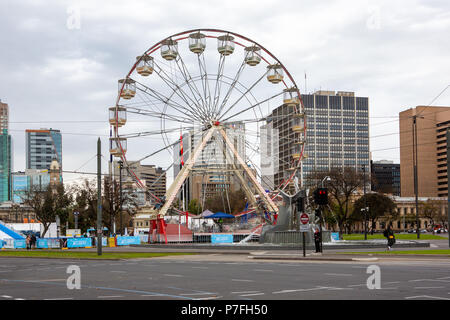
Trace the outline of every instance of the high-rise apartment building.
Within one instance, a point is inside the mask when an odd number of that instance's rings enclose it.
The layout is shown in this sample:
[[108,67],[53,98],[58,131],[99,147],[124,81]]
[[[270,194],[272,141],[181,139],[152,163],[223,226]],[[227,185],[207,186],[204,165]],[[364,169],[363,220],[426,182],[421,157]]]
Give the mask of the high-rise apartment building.
[[400,164],[394,164],[393,161],[382,160],[380,161],[371,161],[371,170],[372,182],[371,187],[372,191],[374,191],[393,195],[394,196],[400,196]]
[[48,129],[42,129],[38,130],[26,130],[26,169],[49,169],[53,159],[58,161],[60,168],[62,168],[62,139],[60,130]]
[[[302,168],[298,178],[303,179],[305,187],[318,182],[307,178],[317,171],[328,171],[333,168],[353,167],[361,172],[363,165],[368,173],[370,160],[369,145],[369,101],[367,97],[356,97],[354,92],[317,91],[313,94],[305,94],[301,96],[305,108],[306,118],[306,143]],[[278,142],[272,141],[272,147],[275,143],[279,146],[272,149],[272,157],[277,163],[273,166],[275,170],[273,177],[269,175],[263,176],[263,184],[277,186],[290,175],[289,162],[292,157],[292,150],[290,144],[292,132],[292,119],[289,115],[295,112],[289,109],[287,105],[282,105],[273,111],[268,118],[278,119],[267,124],[277,137]]]
[[416,118],[417,146],[416,144],[417,155],[418,197],[447,197],[448,191],[447,166],[447,143],[446,134],[447,130],[450,126],[450,107],[444,107],[418,106],[399,113],[400,141],[400,155],[401,197],[415,197],[414,182],[413,138],[413,119]]

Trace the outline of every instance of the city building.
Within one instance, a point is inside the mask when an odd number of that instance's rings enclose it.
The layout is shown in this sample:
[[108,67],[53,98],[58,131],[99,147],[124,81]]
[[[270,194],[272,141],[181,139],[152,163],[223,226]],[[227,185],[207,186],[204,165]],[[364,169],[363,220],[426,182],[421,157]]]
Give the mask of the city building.
[[371,187],[372,191],[388,194],[396,196],[400,196],[400,164],[394,164],[393,161],[382,160],[380,161],[371,161],[371,172],[372,180]]
[[9,130],[9,113],[8,104],[4,103],[1,102],[1,99],[0,101],[0,133],[3,132],[3,129]]
[[31,130],[26,130],[26,169],[49,169],[53,159],[56,159],[59,164],[61,171],[62,169],[62,138],[60,130],[49,129]]
[[[154,165],[145,165],[135,161],[129,160],[128,164],[131,170],[136,174],[137,178],[143,182],[151,193],[160,198],[164,196],[166,191],[166,172],[161,168]],[[120,167],[118,161],[113,161],[113,173],[116,180],[118,181],[120,176]],[[122,184],[132,178],[128,174],[127,170],[123,168],[122,171]],[[152,199],[148,197],[143,201],[147,200],[152,201]]]
[[[314,172],[321,171],[328,171],[335,168],[353,167],[357,170],[362,170],[363,165],[369,171],[370,154],[369,149],[369,99],[365,97],[356,97],[354,92],[317,91],[313,94],[305,94],[301,96],[305,108],[306,118],[306,143],[302,167],[298,175],[298,180],[303,180],[306,187],[315,185],[319,182],[311,178]],[[273,133],[272,137],[277,137],[278,141],[271,141],[272,156],[275,162],[273,178],[270,174],[263,176],[262,180],[265,186],[277,186],[292,173],[289,170],[292,157],[291,141],[292,127],[292,119],[289,115],[293,114],[294,110],[286,105],[281,105],[269,115],[267,125]]]
[[8,133],[8,131],[5,127],[0,133],[0,203],[2,202],[11,200],[11,183],[12,161],[12,144],[11,137]]
[[24,198],[25,194],[30,188],[30,177],[24,172],[13,172],[12,175],[12,199],[11,199],[13,203],[23,203]]
[[[241,183],[239,179],[236,175],[236,171],[240,172],[241,176],[245,176],[241,167],[236,158],[225,144],[222,136],[217,131],[211,138],[196,161],[190,174],[186,180],[184,186],[179,194],[179,200],[186,199],[185,203],[186,207],[190,200],[196,199],[203,203],[207,199],[224,192],[233,192],[241,189]],[[201,141],[204,133],[190,131],[182,136],[183,151],[181,154],[181,144],[179,143],[174,146],[174,177],[176,177],[182,168],[182,159],[185,164],[193,150]],[[245,144],[245,124],[240,122],[236,122],[230,124],[224,128],[227,135],[240,157],[245,160],[246,147]]]
[[413,119],[416,119],[417,145],[417,167],[418,197],[447,197],[448,193],[447,164],[447,144],[446,133],[447,129],[450,125],[450,107],[444,107],[418,106],[399,113],[400,141],[400,164],[401,192],[401,197],[411,197],[415,196],[414,184],[413,137]]

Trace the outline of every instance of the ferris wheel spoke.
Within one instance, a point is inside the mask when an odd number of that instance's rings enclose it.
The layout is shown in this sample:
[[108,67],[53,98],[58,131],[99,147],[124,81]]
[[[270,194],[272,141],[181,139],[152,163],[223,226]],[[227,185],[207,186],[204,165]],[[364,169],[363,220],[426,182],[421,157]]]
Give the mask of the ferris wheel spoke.
[[181,128],[176,128],[161,130],[152,131],[135,133],[131,133],[120,135],[121,138],[133,138],[149,136],[156,135],[160,135],[164,133],[171,133],[176,132],[182,130],[191,130],[195,128],[196,127],[183,127]]
[[221,79],[223,75],[224,66],[225,62],[225,56],[221,54],[218,66],[218,70],[216,78],[214,93],[214,97],[213,98],[211,108],[213,116],[214,115],[216,114],[216,107],[220,98],[220,94],[222,82]]
[[236,74],[221,104],[218,111],[217,112],[214,116],[217,117],[222,111],[227,102],[232,92],[239,80],[241,74],[247,64],[246,63],[244,59]]
[[279,96],[283,94],[283,92],[281,92],[279,93],[274,95],[262,101],[255,104],[232,115],[223,120],[221,119],[231,108],[218,119],[224,122],[241,114],[258,106]]
[[265,78],[268,72],[267,70],[258,80],[254,83],[238,98],[223,114],[219,115],[219,119],[221,119],[223,117],[245,97],[260,81]]
[[[208,111],[208,114],[211,118],[211,91],[208,79],[208,75],[206,65],[206,63],[203,52],[202,54],[197,56],[198,63],[199,67],[200,75],[202,82],[202,86],[204,95],[205,105]],[[199,59],[201,55],[202,59]]]
[[130,113],[152,117],[160,119],[166,119],[177,122],[183,123],[192,124],[192,119],[184,117],[180,115],[168,114],[170,113],[165,112],[163,113],[145,110],[139,108],[131,107],[127,106],[127,112]]
[[205,102],[202,95],[199,91],[189,71],[180,55],[179,55],[177,61],[176,59],[176,63],[183,77],[191,92],[193,97],[198,96],[201,101],[200,106],[203,110],[204,113],[207,114],[207,110],[205,110]]
[[[138,85],[137,87],[141,92],[145,93],[154,98],[157,99],[166,105],[171,107],[178,111],[179,113],[184,115],[189,114],[194,118],[198,118],[200,116],[194,109],[190,107],[189,103],[187,103],[188,108],[176,102],[162,94],[153,89],[152,89],[145,85],[136,81],[142,88],[141,89]],[[176,93],[175,90],[174,93]]]
[[[159,72],[155,70],[156,73],[171,90],[176,95],[186,103],[186,106],[190,108],[193,113],[197,115],[199,121],[200,120],[206,120],[205,115],[201,113],[197,112],[201,110],[198,105],[196,101],[192,100],[192,98],[184,92],[184,91],[178,84],[173,81],[170,77],[160,66],[155,63],[155,67],[156,65],[159,69]],[[193,108],[192,105],[195,105],[196,108]],[[166,77],[163,76],[164,73]],[[190,100],[191,102],[187,101]]]

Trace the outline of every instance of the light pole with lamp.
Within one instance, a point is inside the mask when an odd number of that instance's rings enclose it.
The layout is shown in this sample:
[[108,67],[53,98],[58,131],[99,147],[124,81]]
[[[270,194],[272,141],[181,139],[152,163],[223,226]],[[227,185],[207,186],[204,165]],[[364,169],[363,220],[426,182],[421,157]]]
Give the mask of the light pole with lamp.
[[[320,251],[322,254],[323,250],[323,246],[322,227],[322,223],[323,213],[321,208],[319,205],[320,215],[319,225],[320,239]],[[331,181],[331,179],[329,176],[325,176],[323,180],[322,178],[321,185],[323,189],[324,187],[324,181]]]

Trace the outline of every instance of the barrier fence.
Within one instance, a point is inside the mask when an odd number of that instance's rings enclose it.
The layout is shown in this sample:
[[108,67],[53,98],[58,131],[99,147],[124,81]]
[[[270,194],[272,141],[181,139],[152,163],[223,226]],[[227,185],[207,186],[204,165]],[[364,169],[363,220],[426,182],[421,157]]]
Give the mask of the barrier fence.
[[[38,238],[34,247],[40,249],[65,248],[86,248],[95,247],[97,243],[97,238],[89,237],[84,238],[80,237],[81,238]],[[107,247],[125,246],[133,244],[141,244],[141,237],[137,236],[117,236],[115,237],[102,237],[102,246]],[[4,240],[0,240],[0,249],[26,249],[26,239],[6,239]],[[144,237],[148,240],[148,235]]]

